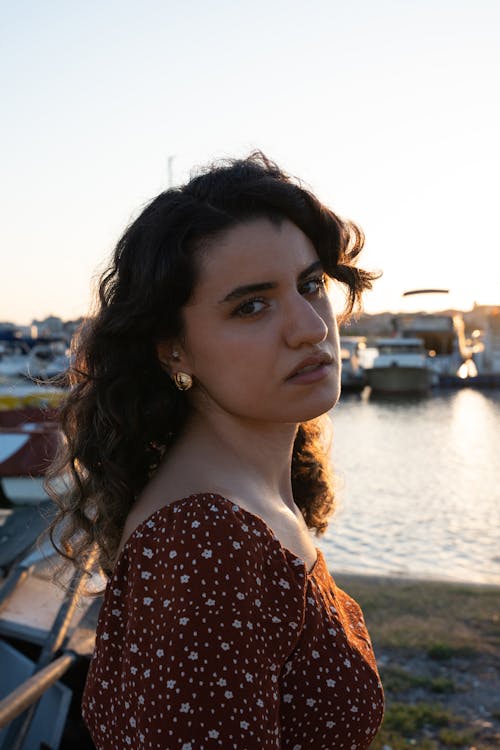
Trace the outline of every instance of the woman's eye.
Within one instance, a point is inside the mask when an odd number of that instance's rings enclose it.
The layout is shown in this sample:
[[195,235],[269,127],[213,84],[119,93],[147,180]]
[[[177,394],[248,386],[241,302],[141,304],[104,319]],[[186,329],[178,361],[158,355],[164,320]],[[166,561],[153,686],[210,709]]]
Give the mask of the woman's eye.
[[316,294],[320,293],[325,289],[326,283],[326,278],[323,274],[321,277],[317,277],[307,280],[301,287],[301,292],[304,294]]
[[252,317],[257,315],[265,309],[267,305],[264,299],[260,298],[255,298],[246,301],[236,308],[236,309],[232,314],[241,317]]

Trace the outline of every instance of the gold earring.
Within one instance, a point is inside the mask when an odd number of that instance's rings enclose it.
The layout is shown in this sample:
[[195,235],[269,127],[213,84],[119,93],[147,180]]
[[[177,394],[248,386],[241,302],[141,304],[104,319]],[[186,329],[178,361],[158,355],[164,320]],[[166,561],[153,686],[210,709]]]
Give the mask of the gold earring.
[[188,374],[183,372],[178,372],[174,374],[174,381],[176,386],[179,390],[184,391],[188,390],[192,387],[193,381],[192,377]]

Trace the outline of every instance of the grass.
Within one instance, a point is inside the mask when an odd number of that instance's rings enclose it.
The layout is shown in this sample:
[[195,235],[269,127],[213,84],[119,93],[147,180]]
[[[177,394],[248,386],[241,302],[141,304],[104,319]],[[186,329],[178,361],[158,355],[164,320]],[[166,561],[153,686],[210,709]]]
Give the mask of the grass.
[[427,726],[432,727],[438,727],[449,726],[457,718],[441,707],[434,704],[429,704],[423,702],[412,705],[394,702],[385,716],[384,725],[388,731],[396,731],[405,736],[411,736],[421,729]]
[[459,657],[464,656],[469,657],[474,656],[474,654],[478,652],[470,646],[453,646],[448,643],[436,643],[427,648],[427,655],[432,659],[439,661],[445,661],[455,657]]
[[335,581],[361,604],[372,638],[379,648],[409,649],[416,651],[429,651],[432,658],[443,659],[458,655],[470,656],[476,653],[498,653],[500,646],[500,588],[493,587],[434,582],[407,581],[400,579],[372,579],[359,576],[336,576]]
[[386,709],[383,724],[371,747],[375,750],[496,750],[500,747],[500,704],[494,697],[500,694],[500,587],[480,586],[339,575],[334,577],[337,584],[361,604],[379,663],[380,673],[386,696]]
[[[439,706],[423,702],[411,705],[401,702],[394,702],[387,707],[381,730],[370,747],[374,750],[382,750],[387,747],[397,750],[405,750],[409,748],[415,748],[419,750],[438,750],[440,746],[440,736],[444,731],[457,733],[455,729],[448,729],[461,719]],[[430,730],[438,730],[436,738],[423,736]]]
[[434,677],[418,675],[398,666],[380,667],[380,673],[383,685],[386,692],[395,693],[403,693],[416,688],[423,688],[434,693],[451,693],[456,691],[454,680],[444,677]]
[[446,693],[452,693],[456,692],[455,684],[453,680],[443,677],[438,677],[430,680],[430,690],[435,693],[445,694]]
[[388,704],[382,727],[371,746],[371,750],[410,750],[444,750],[448,748],[458,748],[462,750],[493,750],[499,746],[494,736],[491,741],[482,738],[478,733],[465,726],[465,722],[463,718],[437,704],[422,702],[411,704],[395,701]]

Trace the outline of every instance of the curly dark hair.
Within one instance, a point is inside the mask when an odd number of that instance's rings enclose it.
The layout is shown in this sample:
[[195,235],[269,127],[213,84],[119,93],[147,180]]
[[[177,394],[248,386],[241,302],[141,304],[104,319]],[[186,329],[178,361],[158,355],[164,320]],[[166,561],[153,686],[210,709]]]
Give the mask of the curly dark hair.
[[[91,549],[98,545],[100,567],[108,576],[112,570],[125,521],[132,505],[184,427],[189,411],[188,401],[165,375],[157,356],[157,344],[182,335],[182,309],[190,299],[197,280],[196,250],[205,242],[245,221],[266,217],[274,222],[289,219],[312,241],[327,275],[343,284],[346,290],[345,318],[361,303],[362,294],[380,274],[363,271],[354,265],[364,243],[363,233],[354,223],[340,219],[297,180],[289,176],[258,150],[245,159],[227,160],[210,165],[184,185],[166,190],[156,197],[128,227],[116,247],[111,263],[100,279],[97,312],[86,319],[74,341],[72,364],[67,376],[70,389],[59,415],[65,442],[50,472],[47,489],[60,508],[49,530],[53,544],[64,557],[82,569]],[[295,501],[308,525],[318,536],[325,531],[334,508],[334,485],[326,448],[321,438],[320,419],[299,424],[292,457],[292,487]],[[70,488],[59,494],[50,479],[62,474],[70,477]]]

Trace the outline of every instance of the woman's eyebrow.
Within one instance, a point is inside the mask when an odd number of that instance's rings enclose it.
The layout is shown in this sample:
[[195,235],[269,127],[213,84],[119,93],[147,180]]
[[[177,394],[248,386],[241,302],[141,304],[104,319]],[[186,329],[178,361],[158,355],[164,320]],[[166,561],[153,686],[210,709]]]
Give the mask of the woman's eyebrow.
[[[278,287],[278,282],[262,282],[252,284],[244,285],[237,287],[233,290],[220,301],[221,304],[234,301],[252,293],[269,290]],[[322,269],[323,267],[321,261],[317,260],[311,264],[298,274],[298,281],[300,281],[307,277],[312,273]]]

